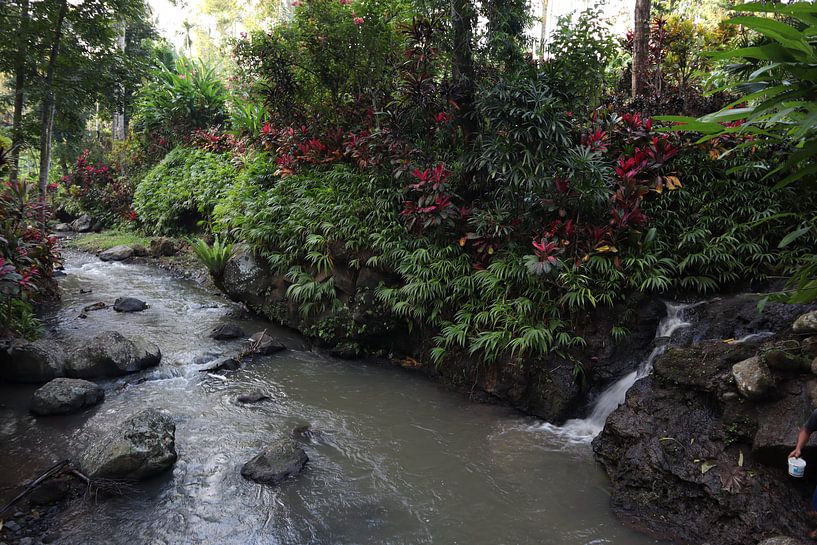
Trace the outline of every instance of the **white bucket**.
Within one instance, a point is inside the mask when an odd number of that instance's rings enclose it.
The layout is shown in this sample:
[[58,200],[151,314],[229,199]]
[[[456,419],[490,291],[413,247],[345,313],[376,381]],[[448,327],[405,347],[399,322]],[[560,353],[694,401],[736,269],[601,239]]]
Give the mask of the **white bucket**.
[[806,462],[801,458],[797,458],[793,457],[788,459],[788,473],[793,477],[799,478],[803,477],[805,472]]

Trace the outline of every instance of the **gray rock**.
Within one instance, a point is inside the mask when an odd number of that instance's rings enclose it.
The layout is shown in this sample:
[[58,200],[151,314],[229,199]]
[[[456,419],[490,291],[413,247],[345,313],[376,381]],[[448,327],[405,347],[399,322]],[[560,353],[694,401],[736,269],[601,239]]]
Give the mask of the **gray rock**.
[[810,367],[812,374],[816,374],[817,376],[817,357],[815,357],[811,362]]
[[766,396],[771,388],[774,386],[774,379],[765,363],[759,357],[755,356],[733,365],[732,370],[732,375],[735,380],[739,393],[748,399],[760,399]]
[[75,350],[69,357],[65,367],[65,374],[70,377],[85,378],[120,376],[158,365],[161,359],[161,352],[158,346],[141,338],[128,339],[117,332],[109,331],[96,336],[88,340],[85,345]]
[[129,246],[123,245],[116,246],[104,251],[99,254],[99,258],[103,261],[124,261],[133,257],[134,253],[133,249]]
[[803,545],[803,541],[793,538],[785,536],[778,536],[770,538],[760,541],[758,545]]
[[19,524],[12,520],[9,520],[4,524],[7,529],[12,532],[17,532],[21,529],[20,528]]
[[175,244],[170,238],[160,237],[150,241],[150,254],[155,257],[172,256],[176,254],[177,250]]
[[223,356],[208,362],[204,368],[198,370],[204,372],[227,371],[232,371],[238,369],[240,366],[240,362],[235,357],[229,356]]
[[34,545],[34,541],[33,538],[29,537],[22,537],[18,543],[18,545]]
[[793,333],[806,334],[812,334],[817,333],[817,310],[811,311],[801,315],[796,319],[792,326]]
[[233,324],[221,324],[214,327],[210,332],[209,337],[216,340],[228,340],[232,339],[243,338],[246,336],[244,331],[239,327]]
[[64,376],[64,348],[51,340],[40,339],[33,342],[15,340],[0,347],[0,378],[14,382],[37,383],[46,382],[57,377]]
[[[287,287],[278,285],[280,280],[261,262],[252,254],[240,245],[227,262],[224,271],[220,284],[225,293],[233,299],[247,304],[254,308],[262,306],[268,299],[273,300],[284,299]],[[278,295],[269,291],[277,289]]]
[[99,385],[82,379],[60,378],[55,378],[34,392],[31,407],[33,413],[41,416],[48,415],[72,413],[104,401],[104,391]]
[[132,244],[131,247],[133,251],[133,255],[137,257],[145,257],[149,256],[149,250],[144,246],[140,244]]
[[160,473],[171,467],[177,459],[175,447],[175,425],[171,417],[165,412],[152,408],[141,411],[113,429],[108,435],[101,438],[90,446],[81,456],[81,467],[89,477],[132,481],[143,480]]
[[289,477],[300,473],[308,460],[306,453],[293,440],[285,439],[272,445],[257,455],[242,467],[241,474],[246,478],[263,484],[276,485]]
[[802,350],[809,356],[813,357],[817,356],[817,336],[812,336],[804,339],[801,343]]
[[93,219],[88,215],[86,214],[81,216],[75,220],[71,223],[71,227],[74,231],[82,233],[89,232],[93,229]]
[[285,350],[286,348],[280,341],[269,335],[264,331],[258,332],[252,335],[249,340],[255,348],[254,353],[261,355],[270,355]]
[[769,367],[777,370],[797,373],[810,371],[810,366],[811,360],[802,356],[800,343],[796,340],[789,340],[776,343],[773,347],[767,350],[763,355],[764,360]]
[[238,403],[251,404],[271,399],[269,396],[262,392],[258,391],[254,391],[246,394],[242,394],[237,396],[236,400]]
[[127,313],[132,312],[139,312],[148,308],[148,306],[144,301],[131,297],[120,297],[115,300],[113,307],[114,311]]
[[59,232],[67,232],[72,230],[72,228],[70,224],[66,223],[59,223],[54,226],[54,231]]

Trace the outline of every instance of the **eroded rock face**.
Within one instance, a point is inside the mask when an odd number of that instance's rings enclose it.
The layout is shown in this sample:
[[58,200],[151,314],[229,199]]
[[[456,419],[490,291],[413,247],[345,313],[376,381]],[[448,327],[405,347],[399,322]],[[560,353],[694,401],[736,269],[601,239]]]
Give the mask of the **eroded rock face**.
[[31,405],[31,412],[40,416],[72,413],[97,404],[104,400],[104,390],[99,385],[82,379],[60,378],[55,378],[44,385],[34,392]]
[[121,246],[116,246],[104,251],[99,254],[99,258],[103,261],[124,261],[134,257],[134,251],[130,246],[120,245]]
[[74,350],[65,365],[65,374],[70,377],[81,378],[87,378],[120,376],[158,365],[161,359],[161,351],[157,345],[142,338],[129,339],[116,332],[112,331],[103,333],[90,339],[82,346]]
[[222,288],[232,299],[243,302],[256,309],[260,308],[267,302],[267,298],[271,296],[270,291],[278,282],[278,278],[267,269],[254,255],[243,248],[239,247],[225,265],[223,277],[220,282]]
[[143,480],[159,474],[172,466],[178,457],[175,448],[175,425],[171,417],[166,413],[157,409],[146,409],[132,416],[89,447],[81,456],[81,466],[88,477],[132,481]]
[[[685,348],[673,348],[657,361],[652,375],[635,383],[624,403],[610,415],[602,433],[593,442],[594,452],[610,478],[613,489],[611,500],[613,511],[628,524],[646,532],[681,543],[736,545],[756,544],[766,538],[783,535],[806,535],[809,526],[804,512],[814,484],[807,465],[807,479],[796,480],[786,477],[786,457],[795,442],[797,430],[811,410],[812,375],[774,375],[777,385],[771,398],[751,401],[738,396],[732,373],[734,364],[748,360],[750,354],[763,352],[760,346],[712,341]],[[803,455],[812,456],[811,446]]]
[[33,342],[21,341],[15,341],[0,347],[0,378],[13,382],[36,383],[46,382],[54,378],[64,376],[64,348],[51,340],[41,339]]
[[284,439],[270,446],[246,463],[241,470],[241,474],[247,479],[267,485],[277,485],[289,477],[299,474],[308,460],[306,453],[293,441],[289,439]]

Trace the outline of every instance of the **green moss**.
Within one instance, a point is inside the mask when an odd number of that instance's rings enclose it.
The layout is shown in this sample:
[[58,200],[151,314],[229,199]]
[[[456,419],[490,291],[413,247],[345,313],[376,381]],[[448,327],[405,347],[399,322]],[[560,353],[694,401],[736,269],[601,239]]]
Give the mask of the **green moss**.
[[133,231],[123,230],[108,230],[98,233],[92,233],[81,235],[73,239],[68,242],[68,247],[90,252],[103,251],[119,245],[140,245],[148,247],[150,243],[150,238]]

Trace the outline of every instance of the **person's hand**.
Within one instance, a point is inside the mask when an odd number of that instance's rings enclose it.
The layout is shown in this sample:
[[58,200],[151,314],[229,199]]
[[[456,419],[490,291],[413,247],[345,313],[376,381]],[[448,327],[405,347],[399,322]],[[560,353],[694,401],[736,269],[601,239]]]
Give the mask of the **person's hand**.
[[795,448],[790,454],[789,452],[788,458],[799,458],[801,455],[801,450],[797,448]]

